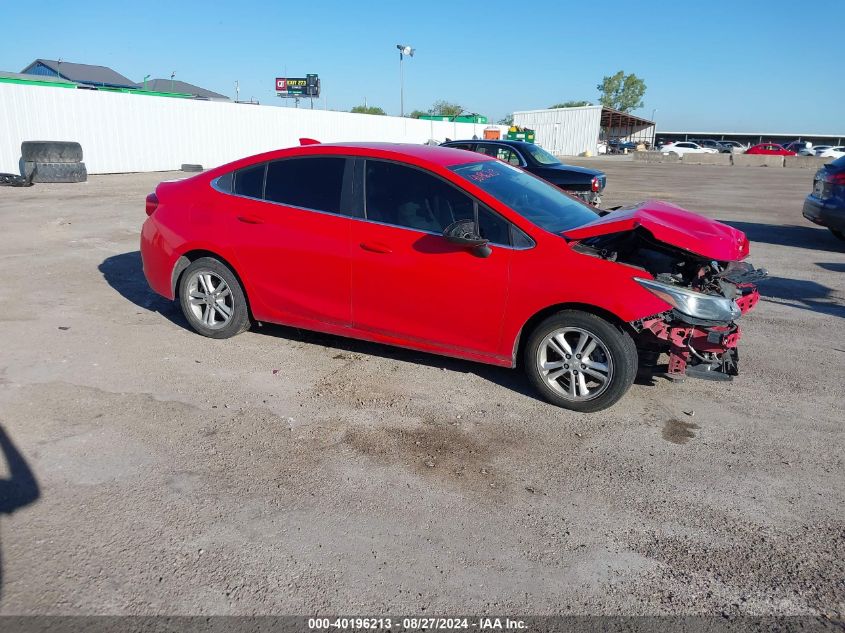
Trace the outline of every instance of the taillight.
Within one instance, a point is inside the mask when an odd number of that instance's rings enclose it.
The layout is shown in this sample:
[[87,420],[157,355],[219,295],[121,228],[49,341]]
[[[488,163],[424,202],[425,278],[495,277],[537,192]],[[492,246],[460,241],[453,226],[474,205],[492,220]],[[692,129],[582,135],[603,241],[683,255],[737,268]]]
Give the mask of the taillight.
[[597,177],[593,177],[592,181],[591,182],[591,190],[594,192],[598,192],[600,189],[600,179]]
[[833,174],[828,174],[826,179],[828,183],[839,185],[845,185],[845,172],[840,172]]
[[155,193],[150,193],[146,198],[146,212],[147,216],[151,216],[158,207],[159,201]]

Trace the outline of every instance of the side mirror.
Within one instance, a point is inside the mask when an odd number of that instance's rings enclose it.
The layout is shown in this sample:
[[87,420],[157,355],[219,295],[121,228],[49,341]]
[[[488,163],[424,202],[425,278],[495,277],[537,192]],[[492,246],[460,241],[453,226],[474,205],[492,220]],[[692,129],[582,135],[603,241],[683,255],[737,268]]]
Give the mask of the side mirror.
[[446,227],[443,232],[443,236],[447,241],[467,247],[471,249],[480,257],[488,257],[492,252],[488,244],[489,240],[483,238],[476,233],[475,224],[474,220],[470,219],[463,219],[455,222]]

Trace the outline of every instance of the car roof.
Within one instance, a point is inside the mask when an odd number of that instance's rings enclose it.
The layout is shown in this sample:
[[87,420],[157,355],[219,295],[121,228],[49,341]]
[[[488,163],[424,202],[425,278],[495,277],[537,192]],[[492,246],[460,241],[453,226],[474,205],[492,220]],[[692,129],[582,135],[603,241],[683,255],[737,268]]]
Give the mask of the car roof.
[[386,153],[412,158],[446,167],[461,164],[477,162],[487,159],[494,160],[494,158],[467,152],[463,150],[448,147],[395,143],[373,142],[348,142],[342,143],[317,144],[308,146],[310,148],[326,147],[355,149],[356,150],[372,150],[377,153]]

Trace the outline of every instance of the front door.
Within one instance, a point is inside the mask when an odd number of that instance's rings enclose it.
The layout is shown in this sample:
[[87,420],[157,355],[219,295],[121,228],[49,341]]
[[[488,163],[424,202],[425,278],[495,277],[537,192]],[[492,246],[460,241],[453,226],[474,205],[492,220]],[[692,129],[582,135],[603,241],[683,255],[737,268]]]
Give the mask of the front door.
[[[405,342],[439,351],[493,356],[497,351],[508,291],[509,249],[509,225],[506,220],[479,205],[459,189],[432,173],[402,164],[368,159],[365,165],[365,219],[351,221],[352,294],[352,317],[354,327],[394,337],[397,344]],[[492,253],[483,258],[467,248],[448,242],[442,235],[443,229],[454,221],[474,217],[477,211],[481,220],[481,233],[490,240]]]

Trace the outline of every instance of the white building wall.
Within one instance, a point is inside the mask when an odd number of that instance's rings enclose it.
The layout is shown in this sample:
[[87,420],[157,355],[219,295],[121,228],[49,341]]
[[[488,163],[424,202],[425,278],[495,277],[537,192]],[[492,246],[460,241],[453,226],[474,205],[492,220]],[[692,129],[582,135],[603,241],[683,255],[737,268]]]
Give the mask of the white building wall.
[[535,142],[552,154],[576,156],[588,151],[597,154],[602,107],[598,106],[585,106],[576,108],[538,110],[514,112],[514,124],[535,130],[536,135]]
[[82,145],[86,167],[92,174],[176,170],[184,163],[197,163],[209,168],[264,151],[298,145],[300,137],[314,138],[322,142],[365,141],[423,143],[432,138],[438,140],[483,137],[484,124],[421,121],[416,119],[327,111],[217,102],[4,83],[0,83],[0,172],[19,173],[20,145],[24,140],[50,140],[77,141]]

